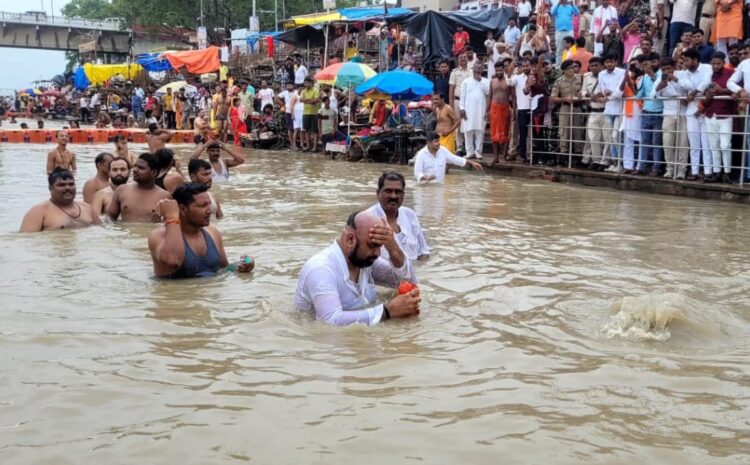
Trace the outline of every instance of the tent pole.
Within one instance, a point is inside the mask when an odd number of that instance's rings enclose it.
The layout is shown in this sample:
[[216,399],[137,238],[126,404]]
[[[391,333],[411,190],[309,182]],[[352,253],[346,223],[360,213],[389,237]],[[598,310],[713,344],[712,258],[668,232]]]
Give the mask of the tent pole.
[[322,69],[326,68],[327,64],[327,59],[328,51],[329,43],[328,45],[329,39],[329,35],[330,23],[327,23],[325,27],[324,35],[325,39],[324,50],[324,54],[322,62]]

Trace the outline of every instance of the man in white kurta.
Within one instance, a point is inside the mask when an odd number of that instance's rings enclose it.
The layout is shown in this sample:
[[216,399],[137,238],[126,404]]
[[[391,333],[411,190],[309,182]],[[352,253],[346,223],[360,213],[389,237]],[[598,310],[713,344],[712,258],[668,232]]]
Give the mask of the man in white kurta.
[[[376,304],[377,296],[375,284],[395,288],[404,279],[408,267],[403,253],[396,242],[392,229],[383,221],[370,212],[358,212],[351,215],[341,236],[328,247],[307,261],[300,272],[295,290],[295,307],[302,311],[314,310],[317,320],[331,325],[344,326],[358,323],[373,325],[391,318],[405,318],[419,313],[419,290],[414,290],[407,294],[396,296],[384,304]],[[386,260],[380,256],[382,246],[388,250],[390,259]]]
[[462,167],[468,164],[478,171],[483,171],[482,167],[479,163],[454,155],[447,149],[440,145],[440,136],[436,133],[427,133],[427,145],[418,152],[415,158],[414,169],[414,173],[416,180],[420,183],[434,182],[437,183],[443,183],[447,164],[451,164],[457,166]]
[[[395,233],[396,241],[404,254],[408,265],[407,281],[418,282],[414,268],[414,263],[418,260],[426,260],[429,256],[429,249],[419,220],[415,211],[403,205],[406,184],[403,175],[397,172],[386,172],[378,179],[377,202],[366,211],[373,213],[379,218],[384,218]],[[389,258],[387,251],[384,246],[381,250],[381,257],[385,259]]]
[[486,118],[490,87],[489,81],[482,77],[482,66],[478,62],[472,69],[473,77],[462,81],[459,105],[461,118],[461,130],[464,135],[466,150],[466,158],[474,158],[481,159],[484,145],[484,134],[487,122]]

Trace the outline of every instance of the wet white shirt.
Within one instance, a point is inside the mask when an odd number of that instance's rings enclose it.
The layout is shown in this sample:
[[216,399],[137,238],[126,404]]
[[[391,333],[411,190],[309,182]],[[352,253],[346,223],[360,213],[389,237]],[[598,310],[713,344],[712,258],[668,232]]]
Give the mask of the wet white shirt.
[[453,154],[447,149],[441,146],[435,155],[430,154],[427,145],[417,153],[415,158],[414,171],[415,177],[418,183],[423,176],[435,176],[434,182],[440,183],[444,182],[446,164],[450,164],[462,167],[466,165],[467,160]]
[[[407,280],[414,282],[418,282],[416,275],[414,271],[413,263],[419,256],[429,254],[430,250],[427,243],[417,215],[412,209],[403,206],[399,208],[397,223],[400,230],[396,235],[396,240],[409,263]],[[373,213],[380,218],[386,218],[386,214],[380,204],[376,203],[367,210]],[[389,255],[385,247],[381,247],[381,257],[390,260]]]
[[394,288],[406,277],[407,267],[406,263],[400,268],[396,268],[386,259],[379,257],[371,267],[360,269],[358,282],[352,282],[349,278],[349,272],[346,260],[338,243],[334,241],[331,245],[308,260],[300,271],[295,292],[295,307],[301,311],[315,310],[316,319],[330,325],[343,326],[359,323],[374,325],[381,321],[383,312],[383,304],[373,305],[377,297],[376,284]]

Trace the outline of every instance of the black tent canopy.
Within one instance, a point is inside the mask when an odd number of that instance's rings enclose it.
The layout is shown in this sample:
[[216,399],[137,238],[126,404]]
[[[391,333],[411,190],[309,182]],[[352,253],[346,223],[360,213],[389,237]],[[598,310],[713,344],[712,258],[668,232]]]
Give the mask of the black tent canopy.
[[461,26],[469,33],[471,46],[476,51],[483,51],[487,31],[493,32],[497,37],[507,26],[508,20],[516,15],[512,7],[504,7],[498,9],[454,11],[450,12],[441,12],[429,11],[391,20],[403,26],[408,33],[418,38],[423,44],[423,65],[427,66],[435,63],[440,60],[453,58],[452,48],[454,35],[457,26]]

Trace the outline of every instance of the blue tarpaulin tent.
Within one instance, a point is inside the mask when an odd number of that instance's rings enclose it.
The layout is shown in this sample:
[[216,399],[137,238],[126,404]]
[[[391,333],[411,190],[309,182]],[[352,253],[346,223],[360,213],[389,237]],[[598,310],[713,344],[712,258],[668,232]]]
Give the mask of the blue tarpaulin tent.
[[167,71],[172,69],[172,67],[168,60],[164,59],[159,59],[160,53],[145,53],[143,54],[139,54],[136,58],[136,62],[142,66],[146,70],[150,72],[158,72]]
[[406,8],[388,8],[387,13],[383,7],[361,7],[357,8],[341,8],[337,10],[342,17],[342,19],[353,21],[361,21],[375,18],[384,17],[391,18],[406,15],[410,15],[415,13],[414,11]]
[[90,86],[90,82],[87,76],[83,67],[76,68],[74,75],[74,85],[77,90],[85,90]]

